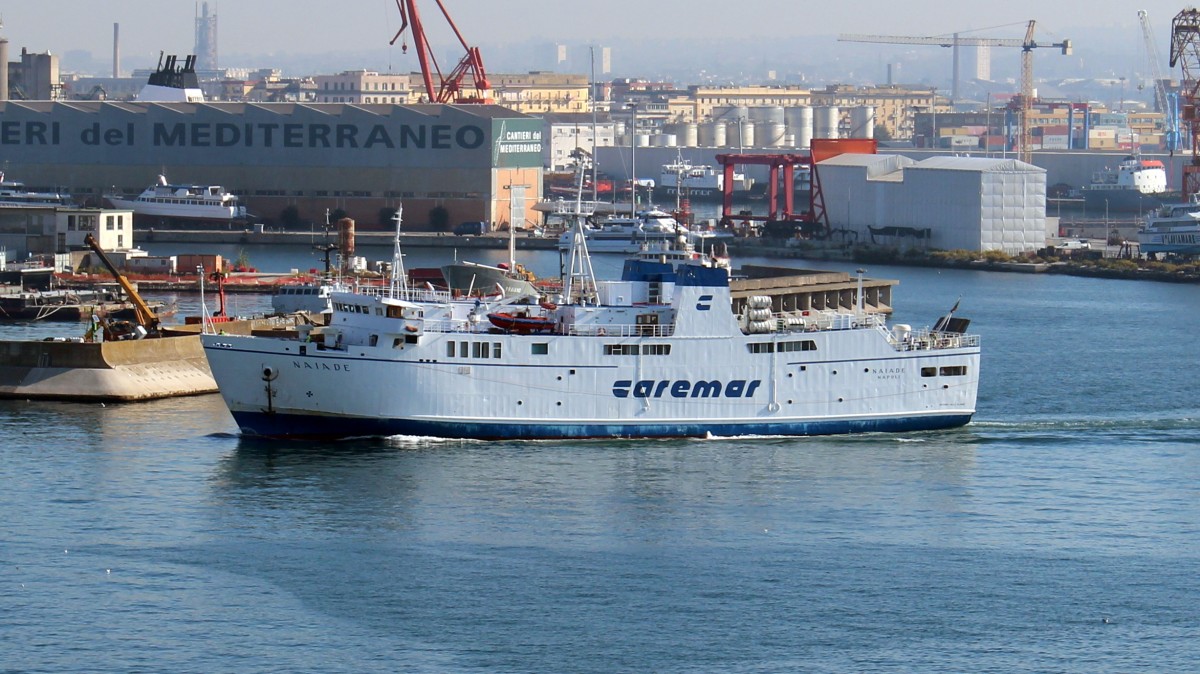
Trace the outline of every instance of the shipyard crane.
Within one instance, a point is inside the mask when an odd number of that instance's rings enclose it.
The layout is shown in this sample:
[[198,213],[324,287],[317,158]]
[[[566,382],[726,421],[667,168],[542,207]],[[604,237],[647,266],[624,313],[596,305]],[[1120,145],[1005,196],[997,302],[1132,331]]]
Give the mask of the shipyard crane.
[[137,324],[142,329],[141,336],[159,336],[160,321],[157,315],[138,293],[136,289],[118,269],[105,253],[98,242],[92,234],[88,233],[85,237],[84,242],[96,255],[125,293],[128,298],[133,305]]
[[1177,96],[1174,92],[1168,92],[1166,82],[1157,49],[1157,40],[1154,36],[1148,14],[1145,10],[1139,10],[1138,15],[1141,26],[1146,51],[1147,65],[1151,75],[1156,110],[1164,115],[1164,147],[1173,154],[1179,147],[1180,137],[1178,119]]
[[[458,64],[448,75],[443,76],[427,39],[415,0],[395,0],[403,23],[389,44],[393,44],[404,35],[406,28],[410,30],[420,66],[427,97],[430,102],[443,103],[491,103],[490,88],[479,49],[468,45],[441,0],[435,1],[465,52]],[[464,84],[469,75],[474,92],[473,96],[464,92]],[[402,51],[406,53],[408,46],[406,41],[402,41]],[[436,74],[437,82],[433,81]]]
[[1029,124],[1029,112],[1032,106],[1033,90],[1032,49],[1043,47],[1053,47],[1061,49],[1063,55],[1071,55],[1073,46],[1070,40],[1048,44],[1040,44],[1034,40],[1035,20],[1029,20],[1024,39],[973,37],[960,37],[957,33],[950,36],[897,36],[850,34],[839,34],[838,41],[942,46],[953,48],[952,101],[957,100],[959,79],[958,70],[958,47],[964,46],[1019,47],[1022,51],[1021,89],[1016,102],[1021,113],[1020,159],[1028,163],[1031,159],[1031,136]]
[[1200,30],[1200,9],[1186,8],[1178,13],[1172,22],[1172,36],[1170,48],[1170,68],[1181,67],[1181,94],[1182,102],[1181,119],[1186,125],[1190,141],[1191,161],[1184,165],[1181,191],[1185,201],[1200,191],[1200,119],[1197,114],[1197,101],[1200,96]]

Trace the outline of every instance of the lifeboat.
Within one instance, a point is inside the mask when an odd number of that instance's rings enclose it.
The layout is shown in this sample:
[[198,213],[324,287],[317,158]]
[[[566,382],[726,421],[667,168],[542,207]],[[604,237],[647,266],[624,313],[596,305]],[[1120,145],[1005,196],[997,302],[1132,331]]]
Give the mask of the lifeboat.
[[495,326],[508,331],[520,333],[532,333],[549,331],[555,326],[554,321],[544,316],[530,316],[505,312],[489,313],[486,318]]

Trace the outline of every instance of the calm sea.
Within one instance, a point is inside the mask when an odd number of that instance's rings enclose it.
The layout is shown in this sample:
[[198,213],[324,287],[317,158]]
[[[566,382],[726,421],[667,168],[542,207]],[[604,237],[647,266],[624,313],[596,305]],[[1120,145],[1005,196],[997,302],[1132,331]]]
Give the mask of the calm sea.
[[[310,445],[242,441],[217,395],[126,405],[0,402],[0,672],[1187,672],[1200,660],[1200,423],[1194,345],[1200,332],[1200,294],[1194,286],[980,272],[872,267],[868,276],[898,279],[896,321],[927,326],[962,296],[960,312],[984,338],[979,416],[966,428],[946,432],[800,439],[756,438],[639,442],[465,442],[406,437]],[[262,269],[308,266],[305,251],[249,250]],[[550,274],[558,256],[538,253],[529,265]]]

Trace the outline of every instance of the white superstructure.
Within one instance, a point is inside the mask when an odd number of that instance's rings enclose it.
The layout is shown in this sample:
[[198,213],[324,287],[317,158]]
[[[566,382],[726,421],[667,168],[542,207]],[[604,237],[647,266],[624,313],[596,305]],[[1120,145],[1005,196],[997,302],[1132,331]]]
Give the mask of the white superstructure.
[[[633,254],[641,250],[645,245],[662,243],[671,244],[681,234],[687,234],[686,227],[678,223],[671,214],[655,209],[640,212],[634,217],[613,216],[600,221],[596,224],[584,228],[589,253],[606,253]],[[574,231],[569,229],[560,236],[558,250],[569,251],[573,244]]]
[[1192,256],[1200,254],[1200,195],[1193,195],[1191,201],[1182,203],[1165,204],[1147,216],[1137,235],[1141,254],[1167,254]]

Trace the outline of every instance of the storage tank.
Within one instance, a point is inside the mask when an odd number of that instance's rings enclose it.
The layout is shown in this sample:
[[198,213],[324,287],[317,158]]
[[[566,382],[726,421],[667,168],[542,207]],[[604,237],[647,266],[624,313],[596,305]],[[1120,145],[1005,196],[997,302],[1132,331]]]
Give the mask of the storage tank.
[[675,135],[679,146],[693,147],[698,144],[698,131],[696,123],[673,123],[664,125],[664,133]]
[[717,121],[724,121],[728,123],[735,123],[739,119],[749,119],[749,110],[747,106],[742,105],[714,106],[712,113],[712,118]]
[[651,135],[649,134],[640,133],[636,134],[636,138],[635,143],[636,147],[651,147]]
[[840,112],[838,106],[823,106],[814,108],[814,120],[813,137],[821,139],[836,139],[839,137],[838,130],[838,125]]
[[785,111],[785,122],[789,130],[795,137],[794,147],[803,148],[810,147],[813,134],[813,108],[809,106],[788,107]]
[[739,145],[743,148],[750,148],[755,147],[755,133],[756,129],[754,121],[744,121],[739,124],[740,132],[740,140]]
[[875,107],[871,106],[859,106],[850,109],[850,131],[849,135],[851,138],[866,139],[874,138]]
[[675,134],[665,133],[655,134],[650,137],[650,144],[654,147],[675,147],[677,143],[677,137]]
[[711,121],[702,123],[698,127],[698,135],[699,145],[703,147],[725,147],[727,126],[725,122],[721,121]]
[[763,122],[756,124],[756,136],[757,146],[762,147],[782,147],[784,143],[785,127],[784,123],[780,122]]
[[761,126],[763,124],[785,123],[785,114],[784,109],[780,106],[757,106],[749,108],[749,118]]

